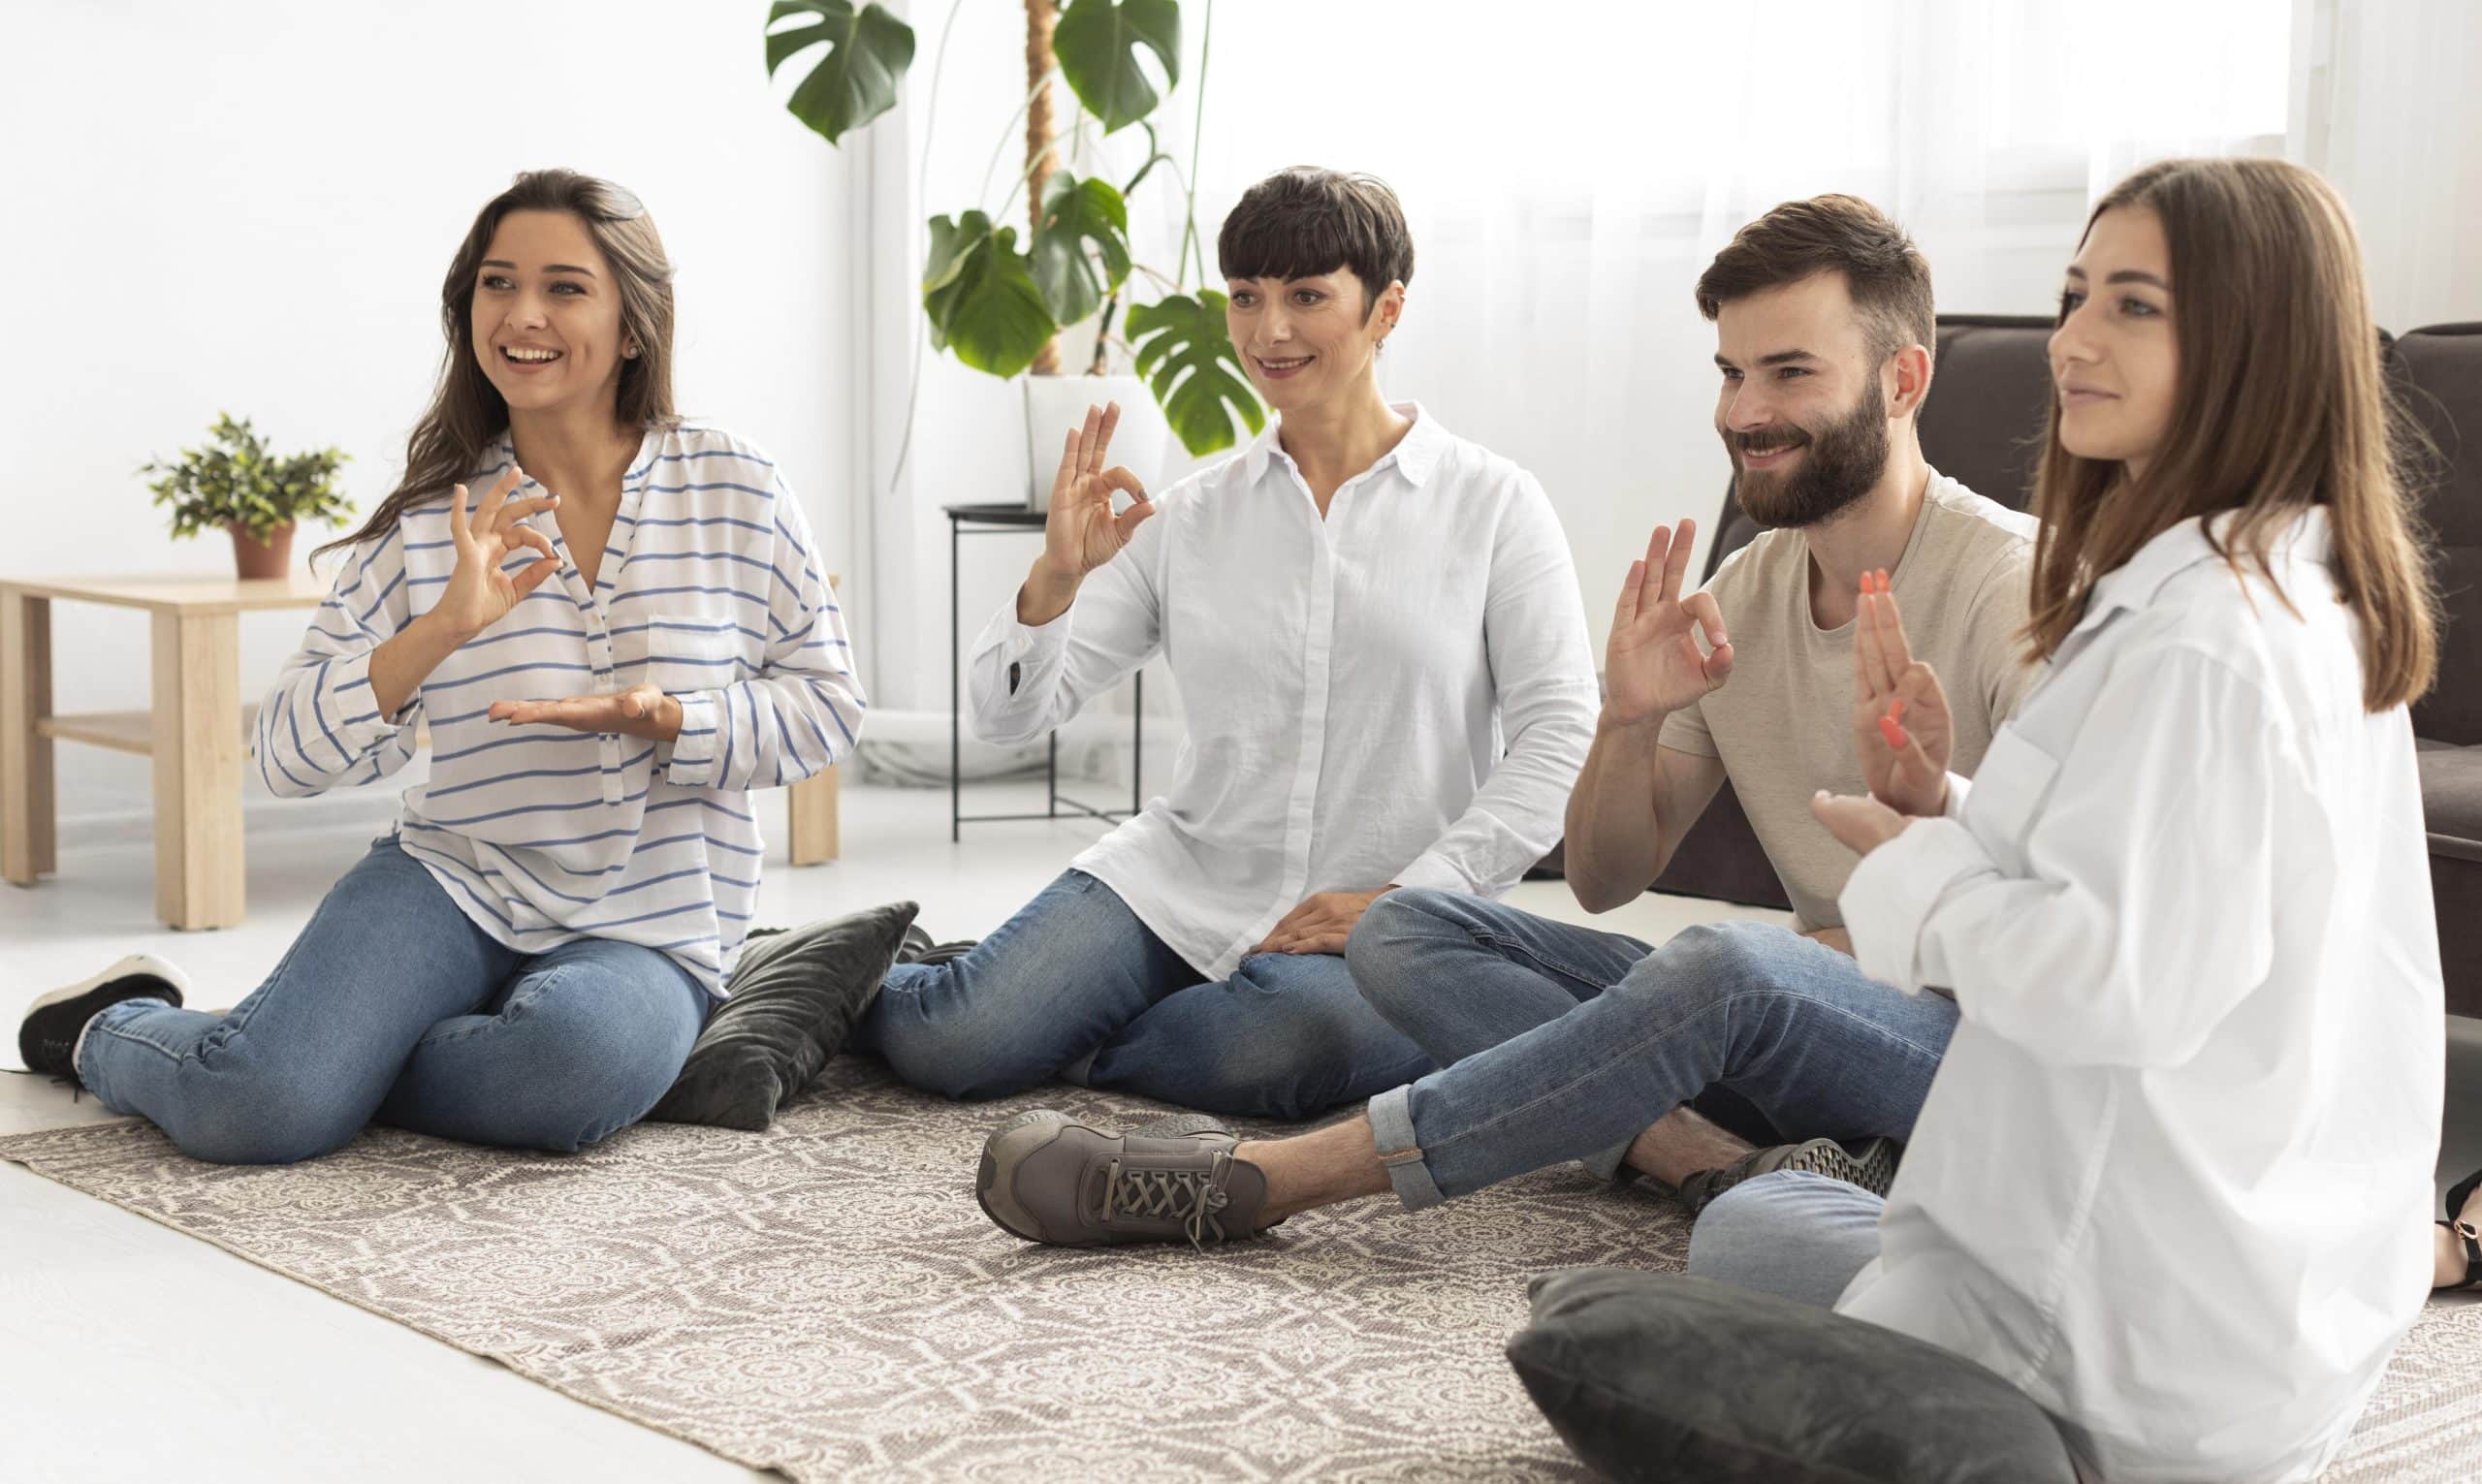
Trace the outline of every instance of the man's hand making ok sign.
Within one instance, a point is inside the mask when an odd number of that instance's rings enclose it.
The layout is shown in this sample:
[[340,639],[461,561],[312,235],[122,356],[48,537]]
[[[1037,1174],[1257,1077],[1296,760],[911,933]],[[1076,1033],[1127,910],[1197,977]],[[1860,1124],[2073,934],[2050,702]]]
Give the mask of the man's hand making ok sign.
[[[1634,725],[1690,706],[1724,684],[1732,670],[1733,650],[1714,596],[1703,591],[1680,596],[1696,533],[1695,521],[1684,519],[1676,527],[1657,526],[1642,560],[1634,562],[1621,588],[1607,648],[1605,716],[1615,724]],[[1695,631],[1703,630],[1708,648],[1702,652]]]

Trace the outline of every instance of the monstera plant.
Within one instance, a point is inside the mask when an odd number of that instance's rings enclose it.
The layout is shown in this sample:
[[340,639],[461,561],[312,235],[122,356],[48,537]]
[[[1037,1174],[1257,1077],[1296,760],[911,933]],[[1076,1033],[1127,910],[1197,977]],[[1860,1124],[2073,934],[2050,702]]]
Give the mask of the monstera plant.
[[[929,223],[922,298],[933,344],[968,365],[1002,378],[1059,372],[1061,330],[1095,321],[1096,345],[1086,371],[1101,375],[1121,348],[1161,405],[1171,430],[1193,456],[1230,448],[1239,424],[1257,432],[1264,415],[1226,335],[1225,295],[1204,286],[1204,246],[1195,219],[1195,152],[1187,174],[1159,146],[1151,115],[1180,82],[1182,12],[1177,0],[1025,0],[1028,92],[1010,126],[1026,125],[1026,164],[1001,205],[934,216]],[[775,0],[764,38],[771,76],[801,58],[815,58],[787,100],[790,111],[833,143],[892,109],[915,52],[912,28],[879,4],[846,0]],[[1145,135],[1145,158],[1124,181],[1075,174],[1059,159],[1052,95],[1053,79],[1065,81],[1075,102],[1071,131],[1091,121],[1105,137],[1134,125]],[[1130,239],[1128,200],[1161,166],[1168,164],[1184,196],[1185,229],[1169,275],[1138,264]],[[1023,238],[1010,217],[1021,192],[1029,206]],[[1131,294],[1140,279],[1155,297],[1139,303]]]

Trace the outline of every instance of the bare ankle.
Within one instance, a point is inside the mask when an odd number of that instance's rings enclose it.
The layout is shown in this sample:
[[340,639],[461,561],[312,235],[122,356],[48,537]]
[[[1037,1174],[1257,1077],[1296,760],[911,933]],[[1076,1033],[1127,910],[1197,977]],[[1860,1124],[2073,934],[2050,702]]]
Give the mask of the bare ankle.
[[1754,1147],[1684,1105],[1673,1110],[1641,1132],[1632,1144],[1624,1162],[1630,1167],[1676,1188],[1689,1175],[1724,1167],[1751,1152]]
[[1388,1185],[1384,1165],[1379,1162],[1366,1119],[1355,1118],[1300,1135],[1278,1140],[1242,1142],[1234,1148],[1232,1158],[1257,1168],[1268,1184],[1261,1219],[1268,1223],[1347,1199],[1386,1192]]

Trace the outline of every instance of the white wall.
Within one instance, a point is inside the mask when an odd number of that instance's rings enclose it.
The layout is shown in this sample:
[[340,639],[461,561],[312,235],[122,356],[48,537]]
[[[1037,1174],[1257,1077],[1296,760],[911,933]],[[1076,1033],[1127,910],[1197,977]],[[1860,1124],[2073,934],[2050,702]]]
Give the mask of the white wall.
[[[620,180],[649,203],[679,269],[678,395],[683,407],[765,444],[787,471],[836,566],[844,567],[853,439],[846,162],[781,110],[764,70],[762,4],[690,5],[655,0],[438,0],[427,4],[16,0],[0,12],[0,280],[8,285],[0,405],[12,459],[0,495],[0,569],[66,573],[230,570],[221,536],[174,545],[133,468],[196,441],[220,408],[250,419],[282,449],[337,444],[353,457],[344,484],[366,509],[389,490],[437,368],[439,279],[475,211],[521,169],[561,164]],[[141,615],[56,607],[56,704],[64,711],[144,708],[146,635]],[[144,760],[63,745],[58,760],[64,824],[71,841],[144,815]],[[244,625],[243,693],[266,685],[305,616],[253,616]]]
[[2482,6],[2461,0],[2297,0],[2295,37],[2301,60],[2295,86],[2292,156],[2327,174],[2353,209],[2364,249],[2378,324],[2397,332],[2441,322],[2482,320]]

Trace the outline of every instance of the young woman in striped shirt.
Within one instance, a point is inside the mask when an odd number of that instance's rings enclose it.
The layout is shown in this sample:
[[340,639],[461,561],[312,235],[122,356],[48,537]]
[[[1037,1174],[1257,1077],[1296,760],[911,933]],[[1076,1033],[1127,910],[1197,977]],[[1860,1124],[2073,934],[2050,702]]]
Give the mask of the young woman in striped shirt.
[[748,792],[811,776],[850,751],[865,710],[841,618],[798,503],[763,454],[724,432],[684,424],[672,410],[670,267],[651,218],[629,193],[589,176],[529,172],[483,209],[450,268],[442,298],[449,351],[432,403],[410,438],[405,479],[353,538],[331,595],[260,711],[255,761],[280,796],[374,781],[405,764],[426,732],[432,754],[428,781],[405,792],[398,825],[334,886],[270,978],[225,1017],[182,1009],[177,972],[153,962],[37,1003],[20,1037],[31,1066],[74,1076],[114,1110],[151,1118],[190,1155],[229,1163],[289,1162],[335,1150],[369,1121],[488,1145],[572,1151],[635,1122],[669,1089],[729,972],[748,924],[761,845]]

